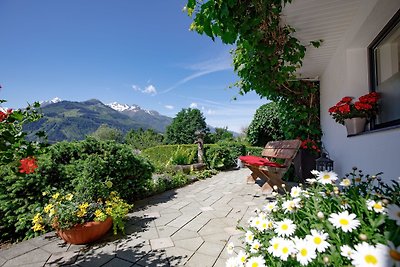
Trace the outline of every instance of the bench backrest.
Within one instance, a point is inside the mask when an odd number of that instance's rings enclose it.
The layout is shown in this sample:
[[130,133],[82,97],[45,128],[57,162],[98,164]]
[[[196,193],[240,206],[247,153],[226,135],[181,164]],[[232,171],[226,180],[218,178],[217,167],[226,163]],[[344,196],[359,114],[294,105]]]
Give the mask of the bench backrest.
[[292,160],[295,156],[300,147],[302,141],[298,140],[285,140],[283,141],[272,141],[268,142],[262,152],[262,156],[270,158],[283,159],[288,160],[286,159]]

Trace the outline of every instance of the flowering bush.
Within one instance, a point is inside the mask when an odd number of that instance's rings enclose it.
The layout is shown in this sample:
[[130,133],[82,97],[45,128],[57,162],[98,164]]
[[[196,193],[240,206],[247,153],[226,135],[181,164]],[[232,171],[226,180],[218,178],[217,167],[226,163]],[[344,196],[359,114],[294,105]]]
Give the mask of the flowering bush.
[[[132,206],[121,199],[115,191],[111,191],[108,195],[103,193],[104,197],[100,197],[95,200],[82,197],[82,195],[78,193],[73,194],[69,193],[57,192],[52,195],[48,204],[33,217],[32,222],[32,229],[35,231],[45,231],[47,225],[58,230],[61,229],[68,229],[76,225],[92,221],[105,221],[108,217],[112,217],[114,234],[116,234],[118,230],[124,231],[124,219]],[[112,187],[112,181],[108,181],[103,184],[103,189],[110,188]],[[49,193],[43,192],[44,196]]]
[[302,140],[301,138],[297,138],[301,140],[301,143],[300,148],[303,149],[311,151],[314,154],[319,155],[320,151],[320,142],[314,140],[309,138]]
[[[282,195],[275,194],[277,200],[267,203],[262,211],[256,210],[256,216],[249,220],[249,226],[245,235],[245,250],[241,250],[227,261],[227,266],[350,266],[400,266],[400,183],[395,181],[390,186],[382,183],[379,176],[364,175],[354,167],[352,173],[339,181],[337,175],[332,172],[314,172],[316,179],[308,179],[310,186],[305,189],[296,186]],[[227,248],[229,253],[235,252],[234,244],[230,243]]]
[[344,120],[346,119],[358,117],[364,117],[368,118],[376,114],[378,110],[378,106],[379,94],[375,92],[371,92],[371,93],[361,96],[357,101],[353,103],[353,97],[348,96],[344,97],[334,106],[330,107],[328,111],[335,121],[341,124],[344,124]]

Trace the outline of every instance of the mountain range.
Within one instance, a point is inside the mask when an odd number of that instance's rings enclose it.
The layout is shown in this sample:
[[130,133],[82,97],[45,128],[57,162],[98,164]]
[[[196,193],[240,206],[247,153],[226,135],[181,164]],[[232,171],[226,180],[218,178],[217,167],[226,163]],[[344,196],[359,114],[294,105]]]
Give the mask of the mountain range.
[[46,132],[50,143],[66,140],[66,141],[81,140],[98,129],[103,124],[119,130],[124,134],[132,129],[137,130],[140,128],[145,129],[152,129],[158,132],[165,132],[167,126],[172,122],[172,118],[162,115],[155,111],[146,110],[136,105],[131,106],[124,104],[120,104],[115,102],[107,105],[96,99],[87,100],[82,102],[64,101],[58,98],[41,102],[41,109],[43,116],[40,120],[25,125],[24,130],[31,133],[27,138],[33,138],[35,132],[42,130]]

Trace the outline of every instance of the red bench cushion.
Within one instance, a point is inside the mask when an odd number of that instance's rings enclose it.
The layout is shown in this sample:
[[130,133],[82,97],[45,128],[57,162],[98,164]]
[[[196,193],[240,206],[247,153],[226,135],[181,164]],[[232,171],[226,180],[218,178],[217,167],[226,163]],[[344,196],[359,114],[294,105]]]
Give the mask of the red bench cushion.
[[265,166],[283,168],[287,166],[274,162],[270,161],[267,159],[266,158],[249,155],[247,156],[240,156],[239,159],[246,164],[257,166]]

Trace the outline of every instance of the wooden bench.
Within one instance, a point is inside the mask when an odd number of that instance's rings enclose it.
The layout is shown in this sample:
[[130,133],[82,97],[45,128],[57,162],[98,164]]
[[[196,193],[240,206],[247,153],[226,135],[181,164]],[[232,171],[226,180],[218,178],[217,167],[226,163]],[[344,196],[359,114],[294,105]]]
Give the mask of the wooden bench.
[[[247,177],[247,183],[254,183],[258,177],[259,178],[265,181],[265,182],[261,189],[263,193],[271,193],[273,189],[271,188],[275,185],[281,188],[284,183],[282,178],[289,168],[301,145],[301,140],[287,140],[283,141],[272,141],[268,142],[262,152],[263,157],[249,156],[241,156],[240,158],[246,167],[247,167],[252,171],[251,175]],[[281,159],[282,163],[277,162]]]

